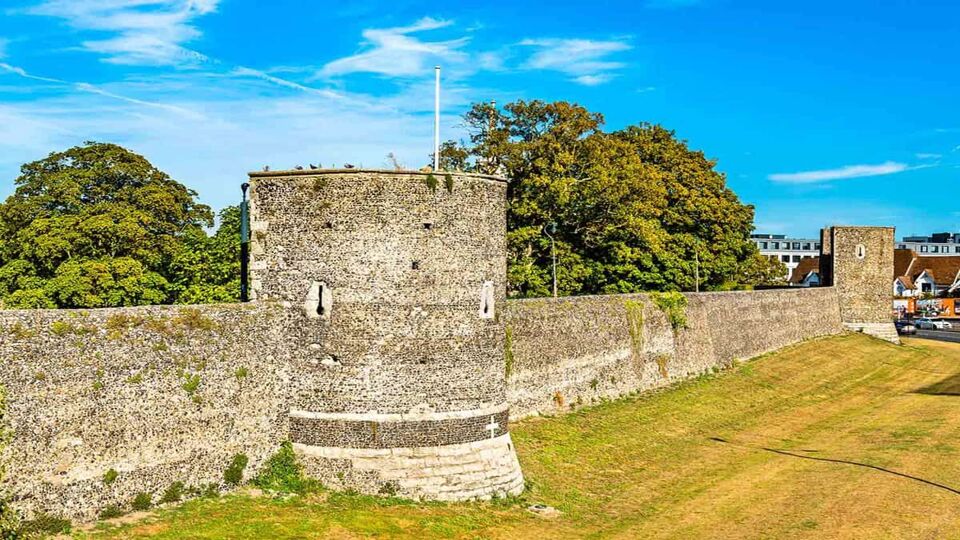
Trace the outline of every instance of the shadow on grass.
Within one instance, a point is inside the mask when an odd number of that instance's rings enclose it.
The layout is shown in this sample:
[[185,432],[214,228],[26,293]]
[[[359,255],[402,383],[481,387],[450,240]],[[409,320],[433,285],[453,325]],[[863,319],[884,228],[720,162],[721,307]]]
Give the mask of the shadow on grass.
[[949,396],[960,396],[960,374],[955,374],[931,385],[917,389],[914,393],[930,395]]
[[918,482],[947,491],[960,496],[960,491],[952,487],[918,477],[869,464],[846,460],[804,455],[788,451],[775,449],[766,447],[752,446],[736,443],[717,437],[710,437],[709,440],[729,445],[746,449],[763,451],[779,455],[808,460],[855,466],[874,470]]

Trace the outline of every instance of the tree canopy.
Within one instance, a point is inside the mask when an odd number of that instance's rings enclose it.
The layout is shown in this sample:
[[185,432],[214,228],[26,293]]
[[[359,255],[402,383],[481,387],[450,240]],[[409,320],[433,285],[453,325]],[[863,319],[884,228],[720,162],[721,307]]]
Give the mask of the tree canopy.
[[653,290],[694,290],[698,273],[700,288],[724,288],[741,276],[742,265],[756,253],[756,246],[749,240],[754,214],[752,206],[742,204],[726,184],[724,175],[715,170],[716,162],[689,148],[675,133],[658,125],[640,124],[605,133],[603,116],[568,102],[517,101],[499,109],[487,104],[476,104],[465,116],[469,142],[447,142],[441,149],[441,167],[508,176],[508,232],[510,293],[519,296],[541,296],[551,294],[551,245],[543,228],[555,223],[558,288],[560,294],[620,293]]
[[222,214],[227,227],[210,239],[203,228],[214,226],[212,209],[196,201],[196,194],[155,167],[143,157],[114,144],[87,143],[22,166],[15,193],[0,205],[0,300],[7,308],[102,307],[178,302],[223,301],[234,299],[232,284],[239,281],[237,257],[217,259],[231,251],[232,229],[238,229],[239,218],[229,209]]

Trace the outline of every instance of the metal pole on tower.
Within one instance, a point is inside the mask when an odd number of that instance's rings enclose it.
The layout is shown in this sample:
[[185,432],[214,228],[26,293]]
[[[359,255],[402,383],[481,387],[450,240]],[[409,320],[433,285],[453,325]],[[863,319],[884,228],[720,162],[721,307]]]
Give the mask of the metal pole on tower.
[[440,66],[435,66],[435,104],[434,127],[434,156],[433,171],[439,171],[440,145],[440,73],[441,69]]

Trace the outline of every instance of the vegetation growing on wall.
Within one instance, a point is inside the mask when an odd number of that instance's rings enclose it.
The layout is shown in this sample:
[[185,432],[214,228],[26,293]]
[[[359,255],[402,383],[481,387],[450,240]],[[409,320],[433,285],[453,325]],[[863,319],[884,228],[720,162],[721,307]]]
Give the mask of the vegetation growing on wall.
[[642,302],[634,300],[625,300],[624,305],[626,313],[628,325],[628,330],[630,335],[632,352],[635,357],[639,357],[642,353],[643,349],[643,330],[644,318],[643,314],[644,306]]
[[424,181],[425,185],[432,191],[430,192],[436,193],[439,182],[434,174],[431,173],[427,175]]
[[498,109],[486,103],[477,104],[464,116],[470,139],[464,146],[453,142],[441,146],[441,162],[446,166],[474,172],[498,174],[508,177],[508,243],[510,295],[517,296],[548,296],[551,292],[551,241],[543,232],[544,227],[555,222],[558,288],[561,295],[694,289],[699,257],[700,286],[710,289],[736,279],[740,264],[757,251],[750,239],[754,208],[739,201],[712,160],[660,125],[639,124],[613,132],[603,132],[603,116],[568,102],[516,101]]
[[262,489],[285,493],[294,493],[301,494],[317,490],[320,486],[317,481],[306,477],[293,449],[292,445],[289,441],[283,443],[277,453],[269,458],[253,481],[253,484]]
[[248,463],[248,457],[244,454],[240,453],[235,455],[224,472],[224,480],[227,484],[235,486],[242,484],[244,471]]
[[675,331],[686,328],[688,323],[686,314],[687,298],[682,294],[678,292],[667,292],[663,293],[651,293],[650,298],[666,315],[672,327]]

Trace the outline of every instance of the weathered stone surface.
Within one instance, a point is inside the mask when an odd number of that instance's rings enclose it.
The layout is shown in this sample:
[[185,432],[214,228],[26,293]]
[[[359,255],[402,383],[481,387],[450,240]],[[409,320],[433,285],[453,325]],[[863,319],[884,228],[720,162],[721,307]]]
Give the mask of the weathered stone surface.
[[[477,175],[363,171],[306,171],[302,173],[253,174],[251,180],[251,217],[257,225],[252,270],[258,298],[303,304],[306,318],[301,329],[310,343],[304,368],[298,371],[299,391],[293,396],[290,437],[306,455],[315,456],[314,448],[414,450],[421,459],[397,459],[397,454],[371,456],[357,462],[356,452],[345,452],[312,470],[324,483],[341,484],[340,476],[348,475],[355,489],[374,492],[383,489],[420,497],[446,499],[484,497],[522,490],[522,477],[511,444],[497,444],[483,451],[492,454],[478,461],[466,454],[441,460],[436,450],[507,435],[508,418],[504,372],[503,326],[497,314],[506,288],[505,209],[506,183],[500,179]],[[489,466],[493,472],[478,470],[472,475],[447,469],[435,471],[415,486],[402,479],[419,477],[423,466],[436,464]],[[383,418],[420,415],[418,419]],[[400,485],[374,485],[397,480]]]
[[603,399],[659,387],[810,338],[843,332],[836,291],[830,288],[759,291],[687,294],[687,328],[674,330],[664,314],[647,295],[598,296],[510,301],[504,314],[508,336],[511,373],[507,380],[512,419],[538,414],[553,414]]
[[825,249],[829,249],[830,255],[820,265],[827,268],[828,283],[836,289],[840,306],[842,322],[851,330],[865,333],[899,344],[899,338],[892,322],[893,291],[890,285],[894,270],[894,244],[895,232],[892,227],[868,227],[834,226],[823,230],[821,237],[828,239]]
[[326,479],[326,484],[334,488],[353,488],[365,493],[397,495],[410,498],[452,501],[470,499],[485,499],[522,492],[524,482],[509,433],[468,443],[431,447],[398,448],[383,454],[371,449],[332,448],[297,444],[295,447],[304,462],[306,472],[314,477]]
[[[294,321],[278,306],[249,304],[192,308],[156,307],[92,310],[0,311],[0,383],[8,389],[8,418],[14,433],[5,460],[7,467],[7,485],[17,505],[29,511],[41,509],[62,515],[89,519],[108,504],[128,504],[139,491],[159,494],[176,480],[195,486],[222,482],[223,471],[235,453],[246,453],[255,469],[287,436],[287,411],[294,386],[287,351],[294,348],[285,331]],[[109,469],[118,471],[117,480],[108,486],[102,479]]]

